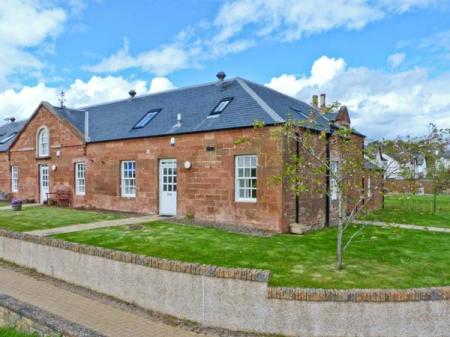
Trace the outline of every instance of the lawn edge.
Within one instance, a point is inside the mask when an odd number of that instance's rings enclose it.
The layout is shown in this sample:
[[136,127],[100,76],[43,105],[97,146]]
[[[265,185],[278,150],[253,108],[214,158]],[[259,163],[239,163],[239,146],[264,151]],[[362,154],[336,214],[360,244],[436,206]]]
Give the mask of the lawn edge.
[[359,288],[347,289],[283,287],[269,286],[271,272],[267,270],[244,268],[233,268],[186,262],[142,255],[99,247],[76,243],[53,238],[43,237],[17,232],[13,232],[0,229],[0,237],[8,238],[57,248],[81,254],[95,256],[121,262],[134,264],[169,271],[210,277],[267,283],[267,297],[271,299],[306,301],[359,302],[397,302],[450,300],[450,285],[446,285],[435,287],[402,288],[398,289],[390,288]]

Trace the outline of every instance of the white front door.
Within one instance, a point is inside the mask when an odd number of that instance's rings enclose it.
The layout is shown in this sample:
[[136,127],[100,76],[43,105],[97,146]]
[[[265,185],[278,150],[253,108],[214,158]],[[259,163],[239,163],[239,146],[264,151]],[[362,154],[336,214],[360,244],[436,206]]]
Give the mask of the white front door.
[[44,203],[46,201],[48,196],[47,193],[49,193],[49,176],[48,165],[44,164],[43,165],[39,165],[39,174],[40,180],[39,178],[40,184],[40,203]]
[[177,161],[174,159],[165,159],[160,161],[160,185],[159,189],[160,201],[159,213],[162,215],[176,215],[177,209]]

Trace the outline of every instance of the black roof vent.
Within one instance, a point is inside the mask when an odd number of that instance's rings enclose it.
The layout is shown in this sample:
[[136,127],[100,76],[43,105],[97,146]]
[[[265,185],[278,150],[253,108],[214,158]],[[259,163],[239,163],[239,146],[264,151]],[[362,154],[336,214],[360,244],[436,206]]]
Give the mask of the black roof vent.
[[226,76],[226,74],[222,71],[221,71],[217,73],[216,75],[217,79],[218,77],[219,83],[223,83]]
[[3,120],[10,122],[8,123],[14,123],[16,120],[16,118],[14,117],[8,117]]
[[129,91],[129,94],[131,98],[134,98],[136,95],[136,91],[133,89]]

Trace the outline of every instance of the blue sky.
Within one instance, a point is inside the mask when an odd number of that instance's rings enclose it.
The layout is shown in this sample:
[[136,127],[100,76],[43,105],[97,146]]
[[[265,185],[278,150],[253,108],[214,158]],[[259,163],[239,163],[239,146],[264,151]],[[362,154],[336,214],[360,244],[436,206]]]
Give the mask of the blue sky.
[[57,94],[61,89],[67,91],[67,104],[72,106],[83,105],[126,97],[128,90],[134,87],[140,94],[211,81],[219,70],[225,71],[229,77],[240,76],[266,85],[308,102],[312,94],[325,92],[330,100],[337,100],[349,106],[354,125],[371,139],[411,134],[418,135],[426,131],[427,123],[432,122],[441,127],[450,127],[450,1],[428,0],[316,0],[233,0],[225,1],[203,0],[146,1],[92,0],[11,0],[0,4],[0,117],[15,116],[21,118],[29,116],[41,99],[57,104]]

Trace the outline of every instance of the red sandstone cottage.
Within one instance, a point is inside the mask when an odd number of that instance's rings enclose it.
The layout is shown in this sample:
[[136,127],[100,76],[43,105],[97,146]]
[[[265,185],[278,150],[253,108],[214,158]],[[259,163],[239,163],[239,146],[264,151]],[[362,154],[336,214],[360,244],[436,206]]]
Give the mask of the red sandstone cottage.
[[[268,88],[240,78],[224,80],[224,74],[218,73],[219,82],[205,84],[137,97],[131,90],[129,99],[74,109],[53,106],[43,101],[26,123],[10,123],[0,128],[4,138],[0,140],[0,168],[1,174],[0,191],[9,192],[11,197],[18,197],[44,203],[52,192],[65,189],[69,192],[72,206],[144,213],[149,212],[180,217],[192,217],[198,221],[239,225],[280,232],[288,232],[290,223],[299,223],[319,227],[336,223],[335,201],[322,194],[307,192],[298,197],[284,184],[274,184],[272,177],[279,173],[289,153],[286,144],[270,137],[270,132],[290,118],[305,120],[317,108]],[[344,107],[339,113],[319,117],[319,125],[330,134],[342,123],[351,123]],[[364,193],[377,193],[374,185],[379,183],[376,173],[372,178],[363,178]],[[253,126],[255,120],[264,122],[266,127],[256,130]],[[364,136],[354,133],[363,145]],[[248,137],[249,142],[239,143],[243,137]],[[326,105],[323,96],[320,105]],[[374,208],[379,204],[377,195]],[[329,156],[333,161],[333,148]]]

